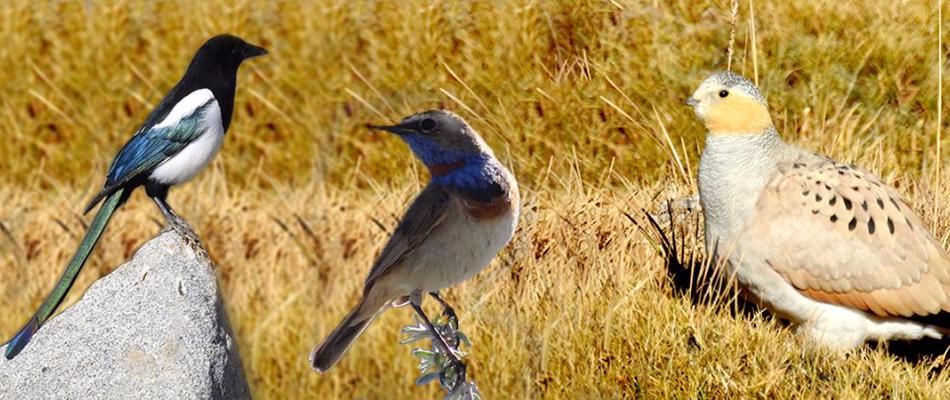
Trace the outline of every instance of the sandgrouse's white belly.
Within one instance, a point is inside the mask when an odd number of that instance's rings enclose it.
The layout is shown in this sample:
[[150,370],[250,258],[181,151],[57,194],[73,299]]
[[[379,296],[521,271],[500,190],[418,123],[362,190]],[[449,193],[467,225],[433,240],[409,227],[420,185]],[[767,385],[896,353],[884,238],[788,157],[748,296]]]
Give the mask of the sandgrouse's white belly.
[[[199,137],[175,155],[158,165],[150,175],[150,179],[156,182],[168,185],[176,185],[190,180],[206,167],[218,152],[223,141],[224,133],[221,117],[221,110],[216,101],[211,99],[211,103],[204,107],[197,128],[202,132]],[[194,96],[198,95],[202,91],[198,91],[182,100],[182,106]],[[170,113],[169,118],[173,117]]]

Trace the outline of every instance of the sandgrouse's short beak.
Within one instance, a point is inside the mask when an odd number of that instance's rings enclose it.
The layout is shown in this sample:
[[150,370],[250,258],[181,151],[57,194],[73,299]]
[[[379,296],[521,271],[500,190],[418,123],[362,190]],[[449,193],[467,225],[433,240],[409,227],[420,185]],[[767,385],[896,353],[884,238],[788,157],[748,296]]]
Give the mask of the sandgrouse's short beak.
[[371,129],[387,131],[398,135],[402,135],[414,132],[415,130],[401,124],[395,125],[377,125],[367,124],[367,127]]
[[267,50],[262,47],[250,45],[244,50],[244,58],[246,59],[261,56],[268,54]]
[[699,100],[691,97],[687,99],[686,98],[685,103],[686,105],[694,107],[699,104]]

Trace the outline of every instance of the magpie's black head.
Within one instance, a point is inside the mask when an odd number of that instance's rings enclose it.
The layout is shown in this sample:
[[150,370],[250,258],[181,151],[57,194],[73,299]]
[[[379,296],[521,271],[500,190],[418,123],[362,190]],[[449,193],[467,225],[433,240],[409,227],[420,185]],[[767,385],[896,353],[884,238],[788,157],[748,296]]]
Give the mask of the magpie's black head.
[[261,47],[250,44],[238,37],[227,34],[221,34],[213,37],[204,43],[195,56],[193,63],[206,63],[216,64],[226,70],[235,69],[246,59],[267,54],[267,51]]

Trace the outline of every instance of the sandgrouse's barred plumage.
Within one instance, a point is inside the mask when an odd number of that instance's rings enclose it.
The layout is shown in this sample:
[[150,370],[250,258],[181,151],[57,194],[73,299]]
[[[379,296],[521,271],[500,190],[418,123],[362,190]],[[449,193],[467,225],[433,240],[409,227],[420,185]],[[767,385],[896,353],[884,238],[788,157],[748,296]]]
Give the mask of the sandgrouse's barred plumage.
[[849,350],[868,340],[913,339],[942,336],[946,328],[919,322],[920,318],[950,311],[950,258],[898,193],[869,172],[784,143],[772,126],[765,100],[752,83],[738,75],[726,72],[711,75],[688,100],[709,131],[700,165],[699,184],[706,221],[706,245],[721,258],[743,287],[758,301],[781,316],[795,322],[808,336],[833,349]]
[[[882,317],[929,315],[950,309],[950,264],[944,251],[934,240],[927,229],[896,192],[868,172],[816,156],[805,155],[796,160],[777,164],[778,171],[763,191],[758,204],[763,211],[754,216],[749,226],[754,234],[760,234],[760,242],[771,240],[774,254],[788,253],[783,257],[773,257],[769,259],[776,271],[805,295],[816,300],[857,308]],[[769,229],[768,224],[785,225],[792,229]],[[820,232],[820,243],[806,233]]]

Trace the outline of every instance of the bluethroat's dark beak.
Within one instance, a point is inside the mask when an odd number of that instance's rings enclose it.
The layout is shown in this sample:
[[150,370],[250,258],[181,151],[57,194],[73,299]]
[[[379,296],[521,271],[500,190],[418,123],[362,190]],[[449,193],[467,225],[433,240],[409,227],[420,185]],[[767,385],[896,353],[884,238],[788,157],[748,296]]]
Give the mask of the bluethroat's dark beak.
[[392,125],[377,125],[367,124],[368,128],[376,130],[381,130],[389,132],[398,135],[402,135],[412,133],[416,131],[414,129],[402,124]]

